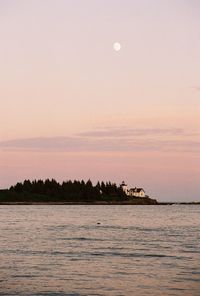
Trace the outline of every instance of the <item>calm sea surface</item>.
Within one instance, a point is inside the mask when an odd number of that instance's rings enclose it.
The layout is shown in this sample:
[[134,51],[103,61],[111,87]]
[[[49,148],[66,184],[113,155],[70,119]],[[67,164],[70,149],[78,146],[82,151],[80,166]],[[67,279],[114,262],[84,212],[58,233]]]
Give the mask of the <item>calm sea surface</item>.
[[0,206],[0,295],[52,295],[56,296],[67,295],[129,295],[133,296],[152,295],[167,295],[200,296],[200,206],[187,205],[161,206],[69,206],[65,205],[37,206],[12,206]]

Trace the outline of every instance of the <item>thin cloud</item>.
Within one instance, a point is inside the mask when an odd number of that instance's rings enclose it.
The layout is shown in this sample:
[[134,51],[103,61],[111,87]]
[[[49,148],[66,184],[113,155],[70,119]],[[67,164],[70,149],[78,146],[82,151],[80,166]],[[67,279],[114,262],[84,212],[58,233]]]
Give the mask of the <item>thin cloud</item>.
[[0,149],[7,150],[19,150],[34,151],[39,151],[66,152],[114,152],[121,151],[119,152],[156,151],[169,151],[200,152],[200,141],[182,140],[171,140],[151,139],[135,138],[137,139],[129,138],[95,138],[87,139],[89,138],[71,137],[51,137],[47,138],[39,137],[41,138],[18,139],[7,141],[0,142]]
[[79,147],[82,147],[83,150],[86,146],[87,148],[87,142],[89,142],[85,139],[72,137],[40,137],[36,138],[18,139],[16,139],[8,141],[0,142],[0,147],[5,148],[27,149],[42,150],[64,150],[68,151],[73,150],[79,150]]
[[[140,150],[145,143],[137,143],[137,141],[133,142],[133,139],[126,139],[126,141],[121,141],[114,139],[92,139],[77,137],[54,137],[44,138],[40,138],[18,139],[8,141],[0,142],[0,148],[7,149],[15,149],[19,150],[22,149],[31,150],[54,151],[64,151],[68,152],[85,151],[130,151],[133,149],[136,150]],[[148,147],[150,148],[150,144]]]
[[200,91],[200,87],[199,86],[190,87],[194,90],[199,91]]
[[170,135],[179,135],[184,133],[184,130],[179,128],[170,128],[168,129],[158,128],[112,128],[106,128],[106,129],[87,131],[89,132],[83,132],[78,134],[78,136],[88,137],[97,138],[110,137],[119,138],[130,137],[147,136],[151,136]]

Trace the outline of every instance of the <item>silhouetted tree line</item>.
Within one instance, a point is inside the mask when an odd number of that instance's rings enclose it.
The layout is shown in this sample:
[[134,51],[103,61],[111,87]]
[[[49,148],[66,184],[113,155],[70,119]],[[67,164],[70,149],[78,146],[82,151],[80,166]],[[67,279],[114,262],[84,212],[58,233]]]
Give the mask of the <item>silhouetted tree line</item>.
[[121,200],[126,199],[126,196],[122,189],[114,183],[108,182],[99,182],[95,185],[92,184],[91,180],[86,181],[76,181],[78,180],[71,181],[71,180],[63,182],[62,184],[58,183],[56,180],[52,179],[50,180],[48,179],[44,181],[42,180],[33,180],[35,181],[26,180],[22,183],[18,183],[14,186],[11,186],[7,193],[7,199],[11,200],[22,201],[64,201],[71,202],[82,201],[89,202],[96,201]]

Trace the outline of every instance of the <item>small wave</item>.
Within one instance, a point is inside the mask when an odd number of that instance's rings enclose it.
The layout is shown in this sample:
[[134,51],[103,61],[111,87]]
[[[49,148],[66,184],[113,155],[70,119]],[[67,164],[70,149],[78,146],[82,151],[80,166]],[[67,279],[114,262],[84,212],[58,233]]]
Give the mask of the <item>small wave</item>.
[[104,257],[115,256],[131,258],[131,257],[140,258],[138,257],[149,258],[168,258],[181,259],[185,259],[185,258],[178,256],[169,255],[161,254],[153,254],[135,253],[131,253],[113,252],[95,252],[93,253],[89,253],[89,255],[94,256],[100,256]]
[[44,292],[42,293],[30,294],[27,296],[85,296],[87,295],[76,293],[70,293],[56,292],[57,293],[53,292]]
[[191,274],[198,275],[200,275],[200,271],[192,271]]
[[188,278],[182,278],[183,281],[196,282],[200,282],[200,278],[194,278],[190,277],[192,278],[186,277]]
[[78,241],[104,241],[104,239],[98,238],[83,237],[66,237],[62,238],[59,238],[59,240],[73,241],[73,240]]
[[11,277],[16,278],[35,278],[40,276],[34,275],[14,275]]
[[[10,253],[20,253],[22,254],[35,256],[42,255],[61,256],[77,258],[84,260],[86,256],[87,257],[91,256],[108,257],[124,257],[129,258],[133,257],[154,258],[172,258],[177,260],[182,259],[180,260],[186,259],[186,260],[190,259],[188,257],[172,255],[167,254],[147,253],[126,252],[108,251],[103,251],[100,252],[92,250],[88,252],[71,251],[67,251],[63,250],[63,251],[58,250],[53,251],[39,250],[6,250]],[[115,250],[120,250],[120,248],[114,248],[114,251]],[[112,247],[108,249],[113,249]]]

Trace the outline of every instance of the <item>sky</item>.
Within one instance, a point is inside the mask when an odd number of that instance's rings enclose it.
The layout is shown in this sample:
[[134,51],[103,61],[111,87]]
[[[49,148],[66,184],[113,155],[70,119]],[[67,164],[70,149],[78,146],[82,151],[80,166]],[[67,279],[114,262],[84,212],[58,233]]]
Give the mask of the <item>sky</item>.
[[[200,34],[200,2],[196,0],[48,0],[0,0],[0,34],[1,38],[0,57],[0,188],[6,188],[25,179],[54,178],[60,182],[71,179],[86,180],[90,179],[95,183],[99,180],[115,182],[119,185],[123,179],[130,187],[143,187],[148,195],[162,201],[200,201]],[[121,43],[121,50],[115,51],[112,46],[116,42]]]

